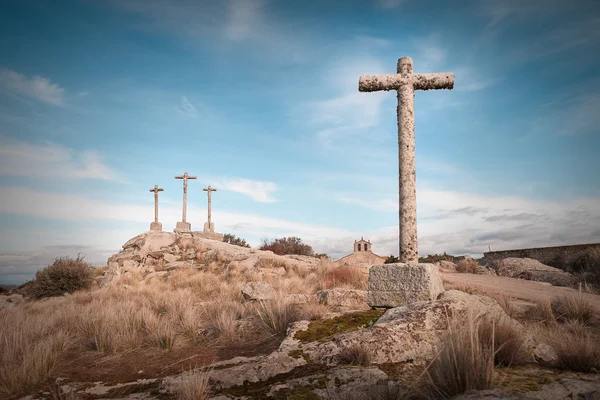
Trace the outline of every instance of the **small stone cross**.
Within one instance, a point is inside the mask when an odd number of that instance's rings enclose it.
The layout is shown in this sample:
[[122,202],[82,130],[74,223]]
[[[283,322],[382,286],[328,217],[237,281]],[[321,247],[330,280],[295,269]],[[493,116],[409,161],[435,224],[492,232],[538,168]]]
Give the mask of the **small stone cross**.
[[454,73],[413,74],[413,61],[409,56],[398,59],[397,68],[397,74],[373,75],[365,75],[360,77],[359,84],[359,91],[364,92],[397,90],[398,103],[397,110],[398,126],[399,168],[399,260],[403,263],[418,263],[418,255],[416,197],[415,143],[414,128],[414,90],[450,89],[454,88]]
[[189,176],[186,171],[183,176],[175,176],[175,179],[183,179],[183,204],[182,217],[182,221],[177,223],[176,227],[176,231],[191,231],[191,225],[186,221],[187,203],[187,195],[188,179],[197,179],[197,176]]
[[165,190],[163,188],[159,188],[157,184],[153,189],[150,189],[150,192],[154,192],[155,208],[155,219],[153,223],[151,223],[151,230],[156,230],[161,231],[162,229],[162,225],[158,220],[158,192],[163,191]]
[[204,224],[204,231],[207,232],[214,232],[214,225],[211,221],[211,192],[213,191],[217,191],[217,189],[213,188],[209,185],[208,187],[203,189],[203,191],[206,191],[208,196],[208,222]]

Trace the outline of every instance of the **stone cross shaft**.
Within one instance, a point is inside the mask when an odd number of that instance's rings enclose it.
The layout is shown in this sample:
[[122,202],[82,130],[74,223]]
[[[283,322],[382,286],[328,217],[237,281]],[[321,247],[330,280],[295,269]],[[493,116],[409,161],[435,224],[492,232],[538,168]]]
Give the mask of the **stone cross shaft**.
[[175,176],[175,179],[183,179],[183,203],[182,218],[182,222],[184,223],[186,222],[187,200],[187,194],[188,180],[191,179],[197,179],[197,177],[195,176],[189,176],[187,172],[185,172],[184,175],[180,176]]
[[449,72],[441,73],[413,74],[413,60],[409,57],[403,57],[398,60],[396,74],[373,75],[361,76],[359,82],[359,91],[365,92],[397,90],[398,104],[397,108],[398,128],[399,166],[399,260],[403,263],[418,263],[418,255],[416,197],[415,143],[414,128],[414,90],[453,89],[454,85],[454,74]]
[[165,190],[163,188],[159,188],[158,185],[154,185],[156,186],[152,189],[150,189],[150,192],[154,192],[155,208],[155,222],[158,223],[158,192],[163,191]]
[[215,188],[213,188],[209,185],[208,187],[203,189],[203,191],[206,191],[208,196],[208,223],[210,226],[211,222],[211,192],[213,191],[217,191],[217,189]]

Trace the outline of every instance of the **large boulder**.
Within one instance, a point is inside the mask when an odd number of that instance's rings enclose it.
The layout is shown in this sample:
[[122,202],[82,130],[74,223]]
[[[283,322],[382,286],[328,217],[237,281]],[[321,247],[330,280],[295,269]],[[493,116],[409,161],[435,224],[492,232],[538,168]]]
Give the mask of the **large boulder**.
[[248,282],[242,286],[241,290],[243,297],[244,301],[268,300],[276,297],[276,291],[272,286],[265,282]]
[[499,276],[503,276],[528,280],[550,283],[556,286],[569,286],[572,280],[570,274],[556,268],[548,266],[536,260],[528,258],[515,258],[511,257],[500,260],[494,261],[490,264],[490,268],[494,269]]
[[372,307],[396,307],[420,301],[435,300],[444,290],[444,289],[437,265],[422,263],[415,264],[397,263],[372,266],[369,272],[367,303]]
[[[345,348],[361,345],[370,355],[374,364],[406,362],[422,363],[432,359],[438,349],[443,332],[448,328],[448,321],[454,317],[467,322],[469,314],[474,318],[489,319],[501,319],[518,330],[524,332],[522,325],[509,317],[494,299],[484,296],[472,295],[458,290],[449,290],[440,295],[439,300],[413,303],[408,305],[387,310],[373,326],[335,335],[325,341],[317,341],[303,344],[301,348],[313,361],[335,366],[337,355]],[[527,348],[529,359],[533,360],[532,349]]]

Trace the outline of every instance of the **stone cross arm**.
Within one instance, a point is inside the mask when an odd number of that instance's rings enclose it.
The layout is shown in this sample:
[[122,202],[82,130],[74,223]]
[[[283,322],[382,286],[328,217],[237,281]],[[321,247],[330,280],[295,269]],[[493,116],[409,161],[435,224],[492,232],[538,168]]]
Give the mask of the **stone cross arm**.
[[454,87],[454,74],[449,72],[441,73],[413,74],[393,74],[371,75],[364,75],[359,78],[359,92],[365,92],[397,90],[404,85],[410,85],[416,90],[451,89]]
[[153,187],[155,188],[148,190],[151,192],[158,193],[156,192],[164,191],[164,189],[162,188],[158,188],[158,186]]
[[175,179],[185,179],[183,180],[192,179],[197,179],[197,177],[195,176],[190,176],[186,174],[186,175],[179,176],[175,176]]
[[210,187],[212,186],[208,186],[208,188],[204,188],[203,191],[211,192],[212,191],[217,191],[217,189],[215,188]]

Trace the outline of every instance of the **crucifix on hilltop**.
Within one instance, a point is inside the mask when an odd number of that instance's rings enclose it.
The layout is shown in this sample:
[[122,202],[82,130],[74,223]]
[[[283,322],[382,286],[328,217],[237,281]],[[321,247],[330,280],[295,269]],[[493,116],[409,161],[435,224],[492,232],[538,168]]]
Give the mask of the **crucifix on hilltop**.
[[213,188],[209,185],[208,187],[203,189],[203,191],[206,191],[208,196],[208,220],[204,225],[204,232],[214,232],[214,223],[211,222],[211,192],[213,191],[217,191],[217,189]]
[[163,191],[165,190],[163,188],[159,188],[157,184],[153,189],[150,189],[150,192],[154,192],[155,208],[155,217],[154,222],[151,223],[151,225],[150,230],[155,231],[162,231],[162,225],[158,220],[158,192]]
[[414,122],[414,90],[454,89],[454,73],[413,74],[413,60],[409,57],[403,57],[398,60],[397,67],[397,74],[373,75],[365,75],[360,77],[359,84],[359,91],[364,92],[397,90],[398,105],[397,107],[399,158],[399,262],[404,263],[418,263],[418,255],[416,197],[415,143]]
[[191,223],[186,222],[187,200],[187,188],[189,179],[197,179],[197,176],[189,176],[186,171],[183,176],[175,176],[175,179],[183,179],[183,201],[182,220],[181,222],[177,222],[176,226],[175,231],[184,232],[191,232]]

